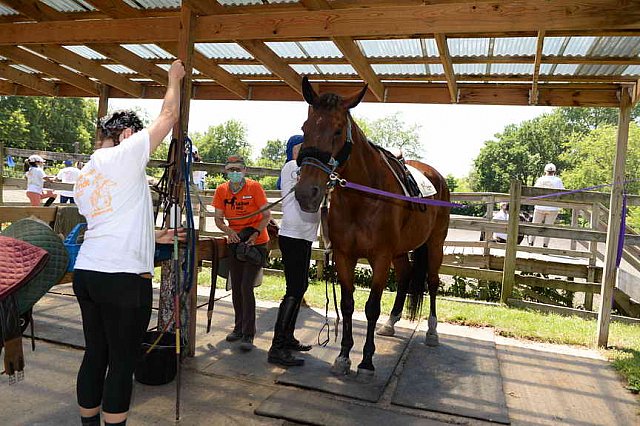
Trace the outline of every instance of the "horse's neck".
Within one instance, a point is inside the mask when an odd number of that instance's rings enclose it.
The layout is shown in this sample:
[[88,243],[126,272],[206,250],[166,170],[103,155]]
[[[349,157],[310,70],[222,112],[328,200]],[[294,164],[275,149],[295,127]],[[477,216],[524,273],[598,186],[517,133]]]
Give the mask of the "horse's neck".
[[380,189],[388,190],[389,188],[381,186],[386,186],[384,176],[389,172],[388,167],[384,163],[378,150],[368,142],[366,137],[360,128],[354,125],[353,140],[353,145],[351,155],[342,174],[348,180],[365,185],[370,185]]

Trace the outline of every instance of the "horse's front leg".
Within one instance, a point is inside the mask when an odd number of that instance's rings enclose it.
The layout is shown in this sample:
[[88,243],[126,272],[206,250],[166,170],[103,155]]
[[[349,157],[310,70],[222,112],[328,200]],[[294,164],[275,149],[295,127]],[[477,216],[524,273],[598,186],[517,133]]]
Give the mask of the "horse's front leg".
[[382,256],[374,259],[369,259],[373,270],[372,284],[369,297],[365,307],[365,311],[367,319],[367,332],[365,344],[363,350],[363,359],[358,368],[358,376],[363,380],[370,380],[373,376],[375,370],[372,359],[375,352],[375,342],[374,344],[375,329],[380,313],[380,305],[382,293],[387,281],[391,260]]
[[439,273],[438,273],[443,260],[443,252],[441,248],[443,246],[432,245],[428,252],[428,259],[427,257],[428,269],[427,281],[430,300],[430,311],[428,321],[428,330],[425,339],[425,344],[429,346],[439,346],[439,339],[437,331],[436,297],[440,282]]
[[389,318],[386,323],[379,327],[376,333],[383,336],[393,336],[395,333],[395,325],[401,318],[402,312],[406,299],[407,292],[411,271],[411,263],[410,265],[408,254],[403,254],[393,259],[393,264],[397,282],[396,297]]
[[357,259],[348,258],[336,252],[335,255],[335,262],[337,274],[341,287],[341,301],[340,305],[343,318],[343,334],[341,342],[341,350],[331,369],[332,373],[338,375],[347,375],[350,373],[351,361],[349,357],[352,348],[354,344],[352,329],[352,317],[354,310],[354,287],[353,283],[354,279],[354,272],[357,261]]

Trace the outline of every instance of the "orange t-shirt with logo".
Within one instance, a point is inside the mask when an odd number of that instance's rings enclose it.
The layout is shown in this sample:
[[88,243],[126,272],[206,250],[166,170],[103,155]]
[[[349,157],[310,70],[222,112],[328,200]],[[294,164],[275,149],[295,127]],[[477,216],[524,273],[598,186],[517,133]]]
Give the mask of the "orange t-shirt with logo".
[[[224,212],[224,217],[228,219],[248,215],[258,210],[267,203],[267,199],[266,194],[260,183],[245,177],[245,184],[241,190],[236,194],[231,191],[229,182],[225,182],[216,189],[212,203],[213,207]],[[243,228],[250,227],[258,228],[258,226],[263,217],[261,213],[248,218],[237,220],[228,220],[229,227],[239,233]],[[259,236],[255,242],[256,245],[268,243],[269,238],[266,228],[261,231]]]

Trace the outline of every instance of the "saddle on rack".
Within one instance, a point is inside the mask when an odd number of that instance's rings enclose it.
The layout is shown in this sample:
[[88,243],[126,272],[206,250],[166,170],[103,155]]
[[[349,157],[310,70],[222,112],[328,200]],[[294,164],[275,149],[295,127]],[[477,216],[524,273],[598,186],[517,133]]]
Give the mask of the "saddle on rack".
[[22,380],[24,367],[24,356],[22,348],[22,331],[20,325],[20,318],[15,293],[22,287],[27,284],[42,271],[49,260],[50,256],[46,250],[23,241],[8,237],[0,236],[0,351],[5,347],[4,364],[4,372],[10,376],[10,384]]

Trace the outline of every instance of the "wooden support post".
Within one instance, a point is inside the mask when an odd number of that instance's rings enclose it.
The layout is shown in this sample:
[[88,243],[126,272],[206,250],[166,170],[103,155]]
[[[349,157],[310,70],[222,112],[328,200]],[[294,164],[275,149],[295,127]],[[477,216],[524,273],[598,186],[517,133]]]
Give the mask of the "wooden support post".
[[511,295],[515,282],[516,259],[517,253],[517,240],[519,224],[519,214],[521,202],[521,183],[515,179],[511,181],[510,193],[509,216],[507,235],[506,250],[505,254],[502,281],[501,302],[506,304]]
[[[107,115],[108,111],[108,107],[110,88],[107,84],[102,84],[100,87],[100,94],[98,102],[98,107],[97,114],[99,119]],[[98,141],[100,136],[99,130],[96,126],[96,141]]]
[[[578,225],[578,219],[579,209],[575,207],[574,207],[570,210],[572,211],[571,226],[571,227],[576,228]],[[571,239],[570,245],[570,249],[572,250],[576,250],[577,246],[577,242],[575,239]]]
[[602,299],[598,316],[597,341],[598,347],[606,347],[608,342],[613,295],[617,277],[617,269],[616,262],[622,213],[623,189],[625,162],[628,140],[631,106],[631,96],[628,88],[624,88],[619,91],[620,97],[620,106],[616,147],[612,181],[614,185],[611,190],[608,227],[607,232],[605,261],[601,293]]
[[[486,210],[485,217],[488,221],[493,219],[493,215],[495,203],[495,196],[491,195],[487,204],[486,205]],[[488,233],[482,230],[483,238],[485,245],[483,251],[484,256],[490,256],[490,250],[488,242],[492,237],[492,233]],[[483,201],[487,201],[487,200],[483,198]]]
[[[589,267],[587,281],[590,282],[595,282],[595,267],[597,262],[598,244],[596,241],[589,241],[589,248],[590,253],[589,262]],[[600,203],[593,203],[591,211],[591,229],[597,231],[599,226],[600,210]],[[587,292],[586,291],[584,305],[585,309],[591,311],[593,310],[593,293]]]

